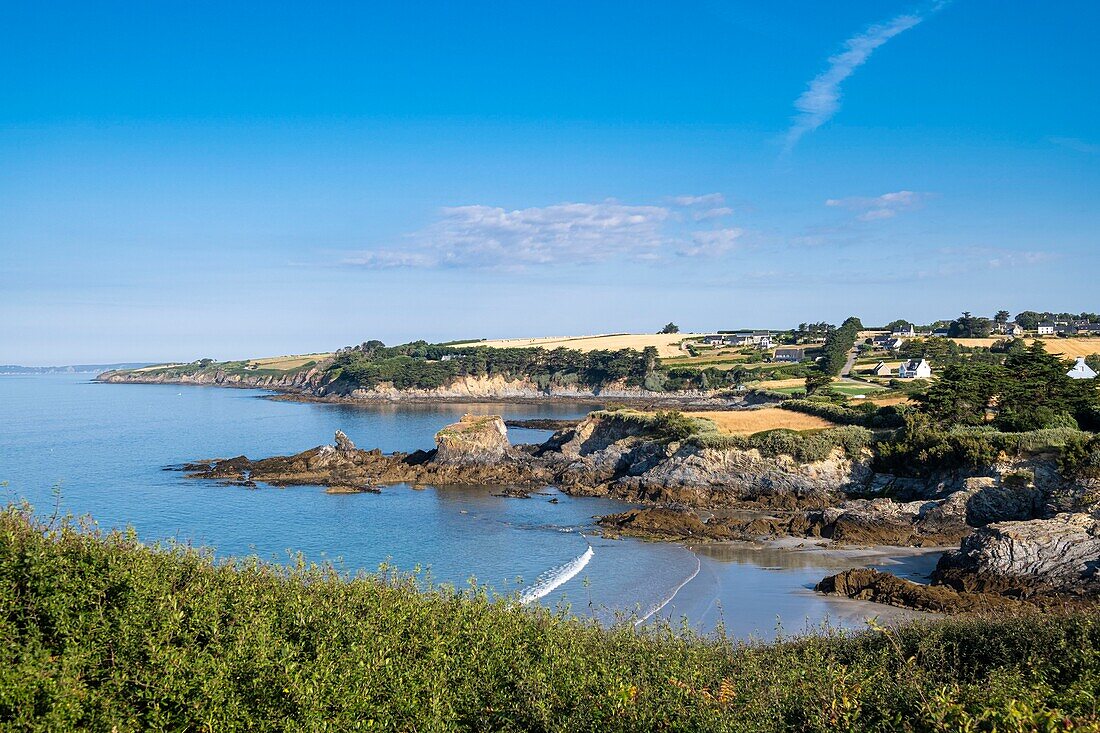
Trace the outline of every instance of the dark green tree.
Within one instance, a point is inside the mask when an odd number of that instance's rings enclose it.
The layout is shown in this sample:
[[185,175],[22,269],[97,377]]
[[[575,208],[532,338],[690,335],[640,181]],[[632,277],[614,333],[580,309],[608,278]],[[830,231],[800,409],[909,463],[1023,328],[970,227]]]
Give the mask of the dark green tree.
[[667,323],[660,332],[662,334],[674,334],[679,333],[680,329],[675,323],[671,322]]

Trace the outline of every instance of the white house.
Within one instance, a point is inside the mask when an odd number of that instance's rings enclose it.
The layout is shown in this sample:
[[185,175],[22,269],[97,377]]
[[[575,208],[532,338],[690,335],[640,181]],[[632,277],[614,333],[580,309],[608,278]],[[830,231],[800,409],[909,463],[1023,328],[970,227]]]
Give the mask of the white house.
[[898,371],[899,377],[903,379],[928,378],[931,376],[931,368],[929,362],[924,358],[919,360],[911,360],[900,365]]
[[1037,327],[1037,332],[1039,336],[1048,335],[1054,335],[1056,326],[1053,322],[1040,322]]
[[892,329],[891,335],[898,337],[909,337],[911,338],[915,336],[915,327],[911,324],[904,326],[898,326]]
[[894,350],[898,349],[904,344],[904,340],[890,335],[875,335],[872,340],[872,346],[877,349]]
[[1097,377],[1097,372],[1087,365],[1084,357],[1077,357],[1075,365],[1067,374],[1070,378],[1077,379],[1092,379]]

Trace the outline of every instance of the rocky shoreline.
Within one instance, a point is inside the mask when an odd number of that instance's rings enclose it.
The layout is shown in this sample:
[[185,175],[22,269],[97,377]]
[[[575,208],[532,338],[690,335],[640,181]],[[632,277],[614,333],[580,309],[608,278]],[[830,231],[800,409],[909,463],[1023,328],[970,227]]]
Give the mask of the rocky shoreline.
[[391,403],[414,404],[472,404],[577,404],[601,407],[610,402],[629,404],[640,409],[667,409],[694,410],[723,409],[769,404],[776,400],[753,394],[720,397],[712,392],[691,391],[666,393],[622,386],[593,390],[553,388],[545,389],[529,381],[519,380],[508,381],[498,377],[483,378],[465,377],[437,389],[399,389],[383,386],[371,390],[359,389],[342,392],[325,383],[324,371],[316,368],[290,374],[278,375],[245,375],[220,371],[175,375],[125,370],[108,371],[96,376],[95,381],[114,384],[167,384],[245,389],[263,389],[275,392],[269,399],[284,401],[350,404],[382,404]]
[[507,496],[527,496],[549,485],[571,495],[604,496],[644,506],[598,519],[608,536],[625,534],[658,540],[728,542],[794,537],[842,546],[954,547],[942,558],[929,586],[857,568],[825,579],[817,587],[821,592],[923,610],[964,612],[1090,604],[1100,601],[1100,519],[1073,503],[1090,489],[1061,478],[1055,469],[1033,462],[1026,473],[1016,463],[990,467],[989,475],[944,477],[922,482],[873,474],[869,454],[849,455],[839,448],[822,460],[801,463],[786,455],[764,456],[757,449],[713,448],[653,435],[645,423],[616,412],[597,412],[557,432],[541,445],[510,445],[504,420],[497,416],[468,416],[438,432],[434,450],[390,454],[358,448],[341,432],[334,443],[290,456],[254,460],[244,457],[198,461],[178,467],[192,476],[246,486],[321,485],[334,492],[369,492],[390,484],[499,486]]

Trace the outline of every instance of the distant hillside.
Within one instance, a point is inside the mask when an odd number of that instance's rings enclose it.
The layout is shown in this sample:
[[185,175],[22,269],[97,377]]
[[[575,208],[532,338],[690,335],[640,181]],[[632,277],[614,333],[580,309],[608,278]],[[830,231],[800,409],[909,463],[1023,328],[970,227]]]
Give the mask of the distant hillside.
[[153,363],[116,363],[114,364],[86,364],[55,366],[38,366],[0,365],[0,375],[25,375],[71,373],[89,373],[98,374],[106,371],[122,369],[133,369],[149,366]]

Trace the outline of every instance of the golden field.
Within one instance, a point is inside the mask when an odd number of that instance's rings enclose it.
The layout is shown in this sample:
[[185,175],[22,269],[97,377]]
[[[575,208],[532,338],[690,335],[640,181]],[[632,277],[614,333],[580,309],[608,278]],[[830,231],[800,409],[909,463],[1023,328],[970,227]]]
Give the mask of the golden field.
[[[1100,353],[1100,338],[1042,338],[1041,340],[1049,353],[1062,355],[1068,358],[1075,358],[1079,356],[1088,356],[1092,354]],[[1000,338],[956,338],[952,340],[962,346],[975,347],[988,347],[1001,340]],[[1027,337],[1024,341],[1029,345],[1037,339]]]
[[463,345],[505,348],[541,347],[551,349],[562,347],[585,352],[596,350],[616,350],[630,348],[641,350],[650,346],[656,347],[661,358],[687,355],[680,345],[682,341],[698,334],[614,334],[567,337],[544,337],[488,340]]
[[688,416],[707,418],[714,422],[721,432],[729,434],[751,434],[764,431],[782,428],[794,430],[805,430],[835,427],[834,423],[819,417],[777,408],[765,408],[754,410],[690,412]]
[[249,365],[262,369],[285,370],[295,369],[311,361],[318,362],[331,357],[333,353],[317,353],[315,354],[293,355],[270,357],[255,359],[249,361]]

